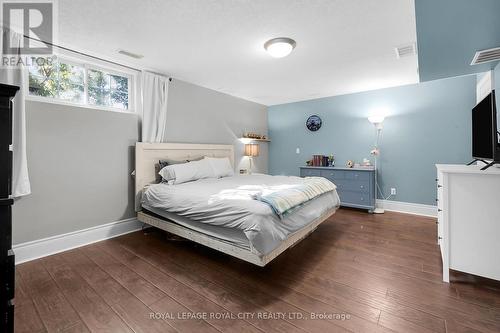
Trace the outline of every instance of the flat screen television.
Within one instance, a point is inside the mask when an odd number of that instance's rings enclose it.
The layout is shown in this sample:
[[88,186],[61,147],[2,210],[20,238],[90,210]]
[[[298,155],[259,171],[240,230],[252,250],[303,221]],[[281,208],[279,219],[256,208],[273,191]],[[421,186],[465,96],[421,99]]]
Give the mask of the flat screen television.
[[493,160],[492,164],[488,162],[487,167],[500,162],[500,136],[498,131],[497,114],[495,96],[495,91],[493,91],[474,107],[472,111],[472,155],[475,161]]

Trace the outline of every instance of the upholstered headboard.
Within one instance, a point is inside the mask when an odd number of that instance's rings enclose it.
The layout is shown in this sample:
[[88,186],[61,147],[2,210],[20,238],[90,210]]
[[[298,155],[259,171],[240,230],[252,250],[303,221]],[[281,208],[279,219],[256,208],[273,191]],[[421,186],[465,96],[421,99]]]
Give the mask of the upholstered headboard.
[[155,183],[157,178],[156,173],[157,173],[156,166],[160,159],[185,160],[192,160],[203,156],[218,157],[228,157],[234,169],[234,149],[232,145],[196,144],[174,143],[141,143],[136,143],[135,180],[135,207],[136,211],[141,211],[141,201],[142,191],[146,185]]

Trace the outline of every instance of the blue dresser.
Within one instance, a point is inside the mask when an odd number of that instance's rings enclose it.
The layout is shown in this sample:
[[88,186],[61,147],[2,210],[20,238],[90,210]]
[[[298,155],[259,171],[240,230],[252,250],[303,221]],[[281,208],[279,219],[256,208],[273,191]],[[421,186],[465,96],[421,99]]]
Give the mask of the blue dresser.
[[361,208],[371,210],[375,209],[375,168],[349,168],[327,167],[308,167],[300,167],[300,176],[305,177],[318,176],[327,178],[335,184],[341,201],[341,205],[346,207]]

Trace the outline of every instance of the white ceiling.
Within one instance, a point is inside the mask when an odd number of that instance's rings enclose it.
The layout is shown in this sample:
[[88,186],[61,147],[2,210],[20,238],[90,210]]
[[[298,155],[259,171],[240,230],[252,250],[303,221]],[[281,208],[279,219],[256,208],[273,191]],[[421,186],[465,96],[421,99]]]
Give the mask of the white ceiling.
[[[266,105],[271,105],[414,83],[418,82],[417,56],[396,59],[394,47],[416,42],[414,0],[180,0],[59,0],[59,44],[105,57],[118,62],[124,62],[168,74],[176,78]],[[276,37],[289,37],[297,40],[297,47],[289,57],[278,59],[272,58],[263,49],[264,41]],[[135,60],[116,53],[119,48],[144,55],[143,59]]]

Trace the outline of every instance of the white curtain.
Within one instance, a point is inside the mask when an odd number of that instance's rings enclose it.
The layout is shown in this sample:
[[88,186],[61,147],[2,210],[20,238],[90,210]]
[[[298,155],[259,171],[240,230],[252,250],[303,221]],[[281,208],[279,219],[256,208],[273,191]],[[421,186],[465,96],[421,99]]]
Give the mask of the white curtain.
[[151,73],[147,72],[142,72],[142,105],[143,109],[142,124],[142,142],[148,142],[152,143],[157,142],[164,142],[166,139],[167,103],[168,99],[169,83],[169,78]]
[[[6,84],[18,86],[21,87],[13,100],[13,139],[12,143],[13,151],[13,164],[12,193],[12,197],[19,197],[27,195],[31,193],[31,189],[28,172],[26,152],[26,127],[25,104],[25,68],[21,65],[16,66],[0,66],[0,82]],[[16,46],[21,47],[22,35],[2,27],[2,42],[6,40],[7,33],[10,35],[11,46]],[[16,55],[2,55],[2,56],[9,57]],[[19,52],[17,56],[22,56]]]

